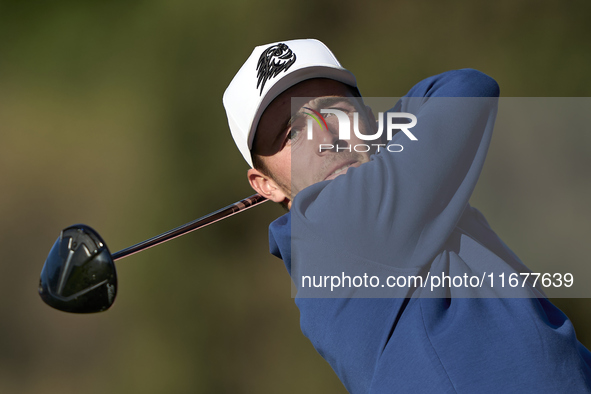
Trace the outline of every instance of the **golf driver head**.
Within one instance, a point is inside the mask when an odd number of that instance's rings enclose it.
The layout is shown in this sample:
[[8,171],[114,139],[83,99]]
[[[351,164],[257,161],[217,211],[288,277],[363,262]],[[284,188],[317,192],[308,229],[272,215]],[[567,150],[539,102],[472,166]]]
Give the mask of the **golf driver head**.
[[52,307],[66,312],[79,313],[92,313],[107,310],[114,302],[117,289],[117,279],[114,261],[105,243],[96,231],[86,225],[78,224],[64,229],[53,246],[46,260],[41,273],[39,289],[39,293],[44,302]]

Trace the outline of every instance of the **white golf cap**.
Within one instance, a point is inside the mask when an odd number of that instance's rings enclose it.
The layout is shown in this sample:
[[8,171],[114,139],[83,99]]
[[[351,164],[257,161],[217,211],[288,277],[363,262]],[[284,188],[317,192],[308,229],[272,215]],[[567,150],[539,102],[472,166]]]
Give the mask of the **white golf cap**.
[[353,74],[342,67],[331,51],[320,41],[313,39],[301,39],[273,43],[256,47],[250,56],[235,76],[226,90],[223,97],[223,103],[227,114],[230,130],[238,148],[245,159],[252,168],[253,164],[250,151],[258,123],[263,112],[273,99],[292,86],[307,79],[316,78],[328,78],[356,87],[356,80]]

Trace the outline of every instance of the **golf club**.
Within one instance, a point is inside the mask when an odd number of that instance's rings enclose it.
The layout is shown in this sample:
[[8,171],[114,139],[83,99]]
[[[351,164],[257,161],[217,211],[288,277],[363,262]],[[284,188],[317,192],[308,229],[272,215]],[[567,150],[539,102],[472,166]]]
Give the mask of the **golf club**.
[[106,310],[113,304],[117,291],[117,279],[114,261],[118,260],[168,241],[226,218],[267,201],[265,197],[255,194],[191,222],[119,251],[111,255],[105,243],[98,233],[90,227],[82,224],[73,225],[63,230],[50,251],[42,269],[39,287],[39,293],[44,302],[52,307],[63,311],[75,313],[92,313]]

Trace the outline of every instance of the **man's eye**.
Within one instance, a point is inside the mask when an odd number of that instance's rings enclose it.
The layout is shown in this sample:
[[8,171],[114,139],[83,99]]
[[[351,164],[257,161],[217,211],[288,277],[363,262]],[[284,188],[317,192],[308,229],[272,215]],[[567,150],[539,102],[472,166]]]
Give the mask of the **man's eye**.
[[292,142],[296,141],[299,137],[301,133],[301,131],[300,129],[292,128],[288,134],[287,139],[287,140]]

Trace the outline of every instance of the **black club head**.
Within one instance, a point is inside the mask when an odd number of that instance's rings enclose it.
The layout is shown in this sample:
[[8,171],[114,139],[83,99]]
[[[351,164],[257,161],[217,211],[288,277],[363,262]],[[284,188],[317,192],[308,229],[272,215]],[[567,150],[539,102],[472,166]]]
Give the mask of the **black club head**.
[[96,231],[85,225],[78,224],[67,228],[63,230],[51,250],[42,269],[39,288],[39,293],[44,302],[56,309],[74,313],[92,313],[107,310],[114,302],[117,290],[117,280],[115,267],[113,259],[105,243]]

